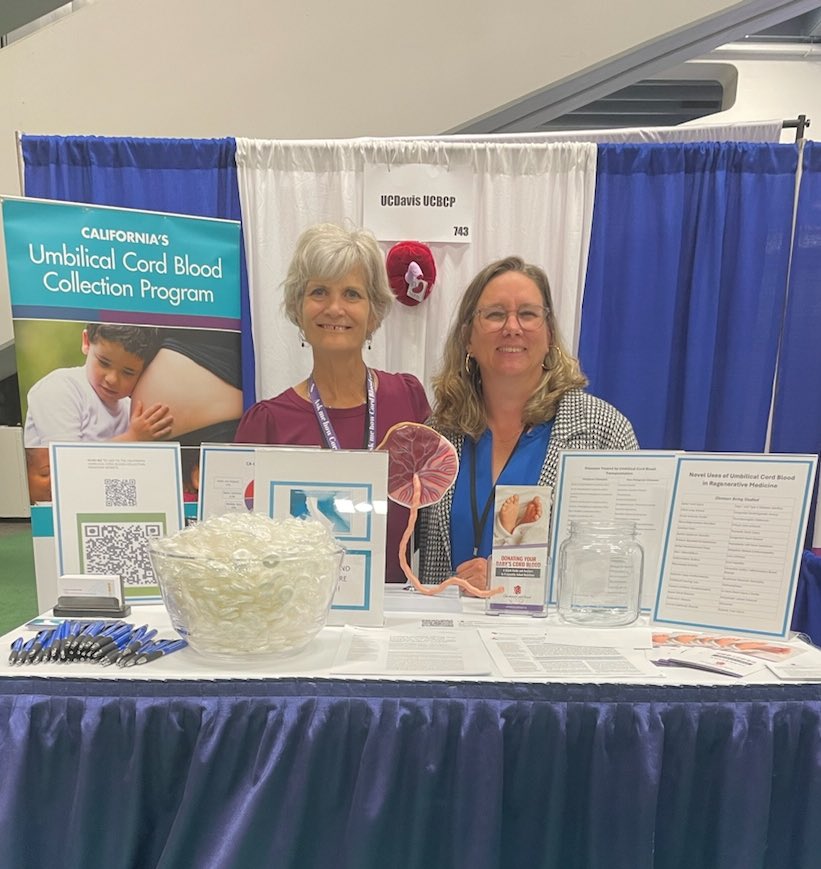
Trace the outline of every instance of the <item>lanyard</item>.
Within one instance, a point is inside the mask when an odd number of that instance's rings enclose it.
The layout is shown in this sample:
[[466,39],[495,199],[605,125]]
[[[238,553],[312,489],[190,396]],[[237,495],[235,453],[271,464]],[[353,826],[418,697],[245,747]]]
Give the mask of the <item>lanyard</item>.
[[[470,489],[472,518],[474,535],[473,558],[478,556],[481,541],[490,509],[495,499],[496,483],[493,483],[485,504],[480,518],[478,512],[476,485],[476,444],[471,438],[470,442],[472,446],[471,477],[471,484]],[[499,474],[497,480],[501,477],[513,456],[516,452],[526,429],[523,429]]]
[[[322,433],[326,448],[337,450],[342,448],[333,427],[326,408],[321,398],[313,377],[309,375],[308,382],[310,399]],[[365,389],[367,398],[367,415],[363,438],[363,449],[373,450],[376,442],[376,399],[373,375],[369,368],[366,369]]]

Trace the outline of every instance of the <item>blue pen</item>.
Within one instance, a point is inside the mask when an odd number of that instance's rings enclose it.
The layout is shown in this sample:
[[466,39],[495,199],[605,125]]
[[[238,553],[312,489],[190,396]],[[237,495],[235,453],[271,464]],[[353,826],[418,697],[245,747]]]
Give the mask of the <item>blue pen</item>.
[[133,640],[133,631],[129,630],[118,635],[116,635],[113,643],[97,651],[92,657],[97,660],[105,666],[109,665],[118,661],[127,645]]
[[147,631],[137,639],[132,639],[127,645],[123,651],[121,659],[117,662],[119,666],[124,666],[124,659],[142,652],[150,645],[153,638],[157,633],[157,629],[152,629]]
[[[161,650],[177,640],[165,639],[154,640],[149,638],[148,641],[144,642],[136,652],[124,656],[117,662],[120,667],[129,667],[135,665],[137,658],[144,654],[155,651]],[[156,630],[153,630],[152,636],[156,634]]]
[[37,637],[35,636],[25,643],[20,651],[17,661],[18,666],[25,663],[28,657],[30,651],[36,643]]
[[129,644],[133,642],[137,642],[141,641],[149,632],[149,626],[145,624],[134,630],[129,640]]
[[74,621],[65,642],[64,647],[67,661],[72,661],[77,659],[78,653],[79,640],[89,626],[90,622],[78,621]]
[[135,664],[137,657],[157,647],[160,641],[154,641],[150,639],[147,642],[140,644],[139,648],[133,652],[121,655],[116,663],[120,667],[129,667]]
[[163,651],[172,644],[179,641],[175,639],[160,639],[148,643],[136,654],[129,657],[123,661],[123,666],[134,666],[139,658],[154,653]]
[[35,638],[34,642],[31,647],[27,650],[26,661],[28,663],[34,663],[41,651],[51,629],[48,629],[43,631],[39,631]]
[[136,665],[147,663],[161,657],[165,656],[185,647],[188,645],[187,641],[181,639],[174,641],[160,649],[155,649],[139,655],[133,663]]
[[[148,625],[143,625],[138,628],[129,625],[130,630],[119,636],[115,636],[115,643],[109,646],[105,654],[100,656],[101,660],[104,665],[118,661],[121,656],[127,653],[127,649],[133,644],[140,645],[142,636],[148,631]],[[114,660],[105,660],[109,658]]]
[[9,657],[9,664],[14,664],[17,662],[19,655],[24,643],[24,638],[19,636],[11,645],[11,651]]
[[110,627],[110,623],[100,622],[95,622],[87,631],[84,639],[78,645],[78,653],[82,658],[86,657],[88,651],[94,642]]
[[104,623],[100,621],[95,622],[86,622],[83,627],[71,644],[71,649],[73,653],[78,653],[85,642],[96,633],[95,628],[98,625],[97,630],[101,630]]
[[66,660],[71,657],[71,652],[84,626],[84,622],[77,620],[69,622],[69,628],[62,647],[63,659]]
[[50,648],[50,661],[59,661],[60,657],[60,652],[63,640],[68,630],[68,621],[63,621],[56,630],[56,634]]
[[66,658],[66,646],[71,635],[71,627],[72,623],[67,619],[60,626],[60,635],[54,642],[57,652],[56,656],[57,660],[65,662]]
[[61,622],[58,626],[52,629],[50,634],[45,643],[39,659],[45,662],[52,660],[55,660],[57,653],[55,646],[56,641],[59,639],[63,623]]
[[120,637],[129,635],[133,627],[132,625],[121,623],[117,625],[112,625],[110,631],[103,631],[92,644],[88,656],[95,659],[101,657],[113,648]]
[[46,639],[36,661],[49,661],[52,647],[57,634],[57,630],[55,627]]

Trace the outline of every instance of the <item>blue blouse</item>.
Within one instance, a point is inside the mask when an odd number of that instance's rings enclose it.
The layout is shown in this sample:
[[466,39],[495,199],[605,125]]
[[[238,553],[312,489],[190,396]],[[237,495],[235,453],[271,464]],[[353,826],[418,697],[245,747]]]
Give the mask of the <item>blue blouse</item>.
[[[452,569],[473,557],[474,533],[471,505],[471,473],[475,460],[476,466],[476,509],[480,520],[487,499],[492,487],[492,434],[488,428],[475,443],[469,436],[464,439],[459,470],[455,485],[452,504],[450,533]],[[497,480],[497,485],[538,485],[554,421],[551,420],[534,427],[523,435],[509,461]],[[492,504],[482,531],[478,556],[488,557],[492,550],[493,522]]]

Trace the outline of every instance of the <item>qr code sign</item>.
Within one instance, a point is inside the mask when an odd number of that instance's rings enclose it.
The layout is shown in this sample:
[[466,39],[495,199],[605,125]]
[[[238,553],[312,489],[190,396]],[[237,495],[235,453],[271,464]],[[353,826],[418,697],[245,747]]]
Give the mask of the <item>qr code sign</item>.
[[108,478],[104,480],[105,490],[105,507],[135,507],[137,503],[136,479],[122,479]]
[[152,570],[148,553],[147,539],[161,537],[163,533],[162,523],[154,521],[116,521],[112,522],[89,522],[80,524],[84,572],[92,574],[117,574],[122,576],[125,585],[153,585],[156,581]]

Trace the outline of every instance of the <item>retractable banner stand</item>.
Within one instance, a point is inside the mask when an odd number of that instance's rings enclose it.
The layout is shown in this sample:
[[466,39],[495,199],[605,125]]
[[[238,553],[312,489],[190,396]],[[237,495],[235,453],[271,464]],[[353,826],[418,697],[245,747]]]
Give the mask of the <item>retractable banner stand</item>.
[[240,231],[239,222],[72,203],[5,197],[0,199],[19,378],[30,498],[32,504],[52,501],[50,442],[120,442],[173,440],[191,448],[183,451],[184,490],[196,500],[198,446],[203,441],[230,442],[242,411],[240,340]]

